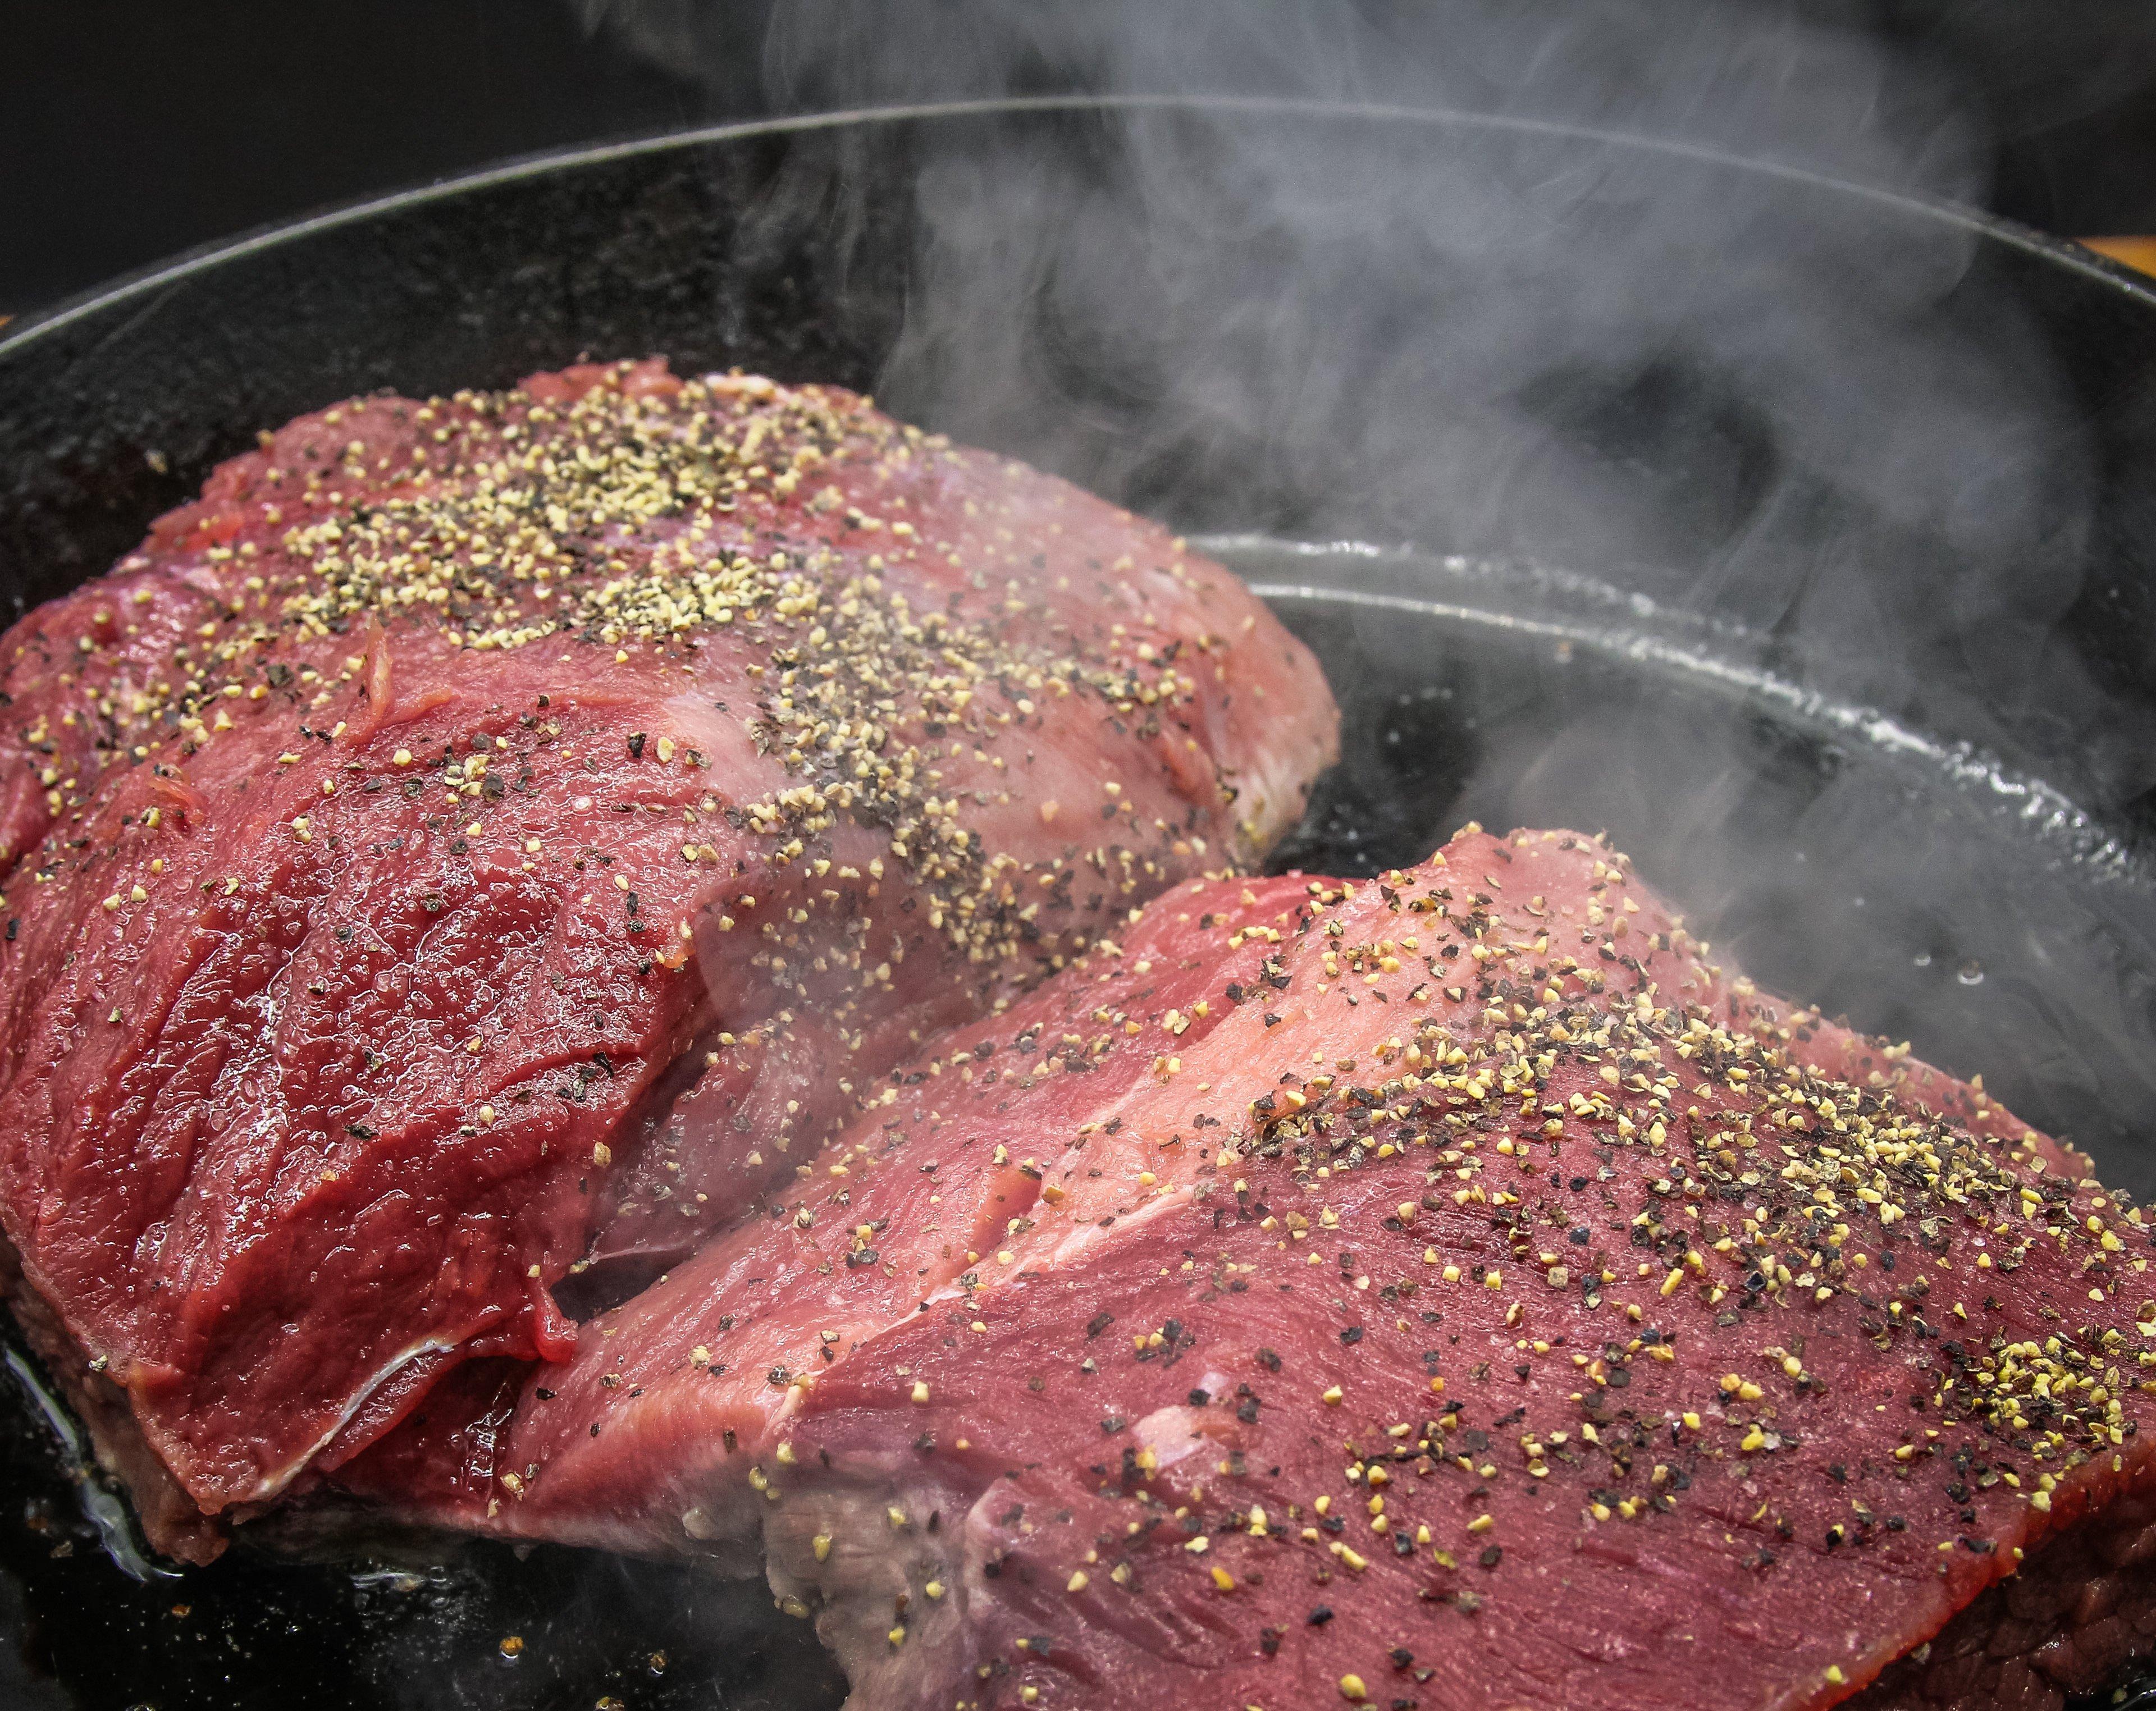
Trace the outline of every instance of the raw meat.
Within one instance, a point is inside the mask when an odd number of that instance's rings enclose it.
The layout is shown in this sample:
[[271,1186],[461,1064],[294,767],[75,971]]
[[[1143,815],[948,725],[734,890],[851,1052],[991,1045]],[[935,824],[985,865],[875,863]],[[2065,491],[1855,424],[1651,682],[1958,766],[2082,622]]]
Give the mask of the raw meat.
[[536,376],[516,392],[360,400],[300,419],[226,465],[108,577],[26,617],[0,640],[0,1224],[19,1258],[23,1320],[134,1484],[158,1544],[183,1556],[215,1552],[215,1515],[273,1500],[306,1469],[333,1467],[394,1424],[452,1367],[476,1355],[565,1360],[575,1345],[556,1286],[621,1295],[791,1169],[928,1030],[982,1013],[1122,924],[1128,909],[1180,877],[1251,859],[1292,819],[1335,744],[1335,715],[1314,661],[1232,578],[1153,526],[1020,465],[900,427],[849,392],[735,376],[680,382],[658,361]]
[[988,1027],[953,1033],[762,1210],[633,1302],[585,1325],[567,1369],[526,1375],[476,1364],[340,1478],[413,1519],[746,1565],[761,1543],[776,1592],[834,1644],[865,1707],[1300,1705],[1811,1708],[1852,1697],[1890,1667],[1875,1703],[2048,1703],[2135,1648],[2156,1600],[2131,1567],[2154,1550],[2144,1374],[2156,1337],[2143,1217],[1982,1092],[1757,991],[1698,943],[1604,847],[1570,833],[1469,834],[1418,869],[1358,886],[1290,879],[1186,883]]

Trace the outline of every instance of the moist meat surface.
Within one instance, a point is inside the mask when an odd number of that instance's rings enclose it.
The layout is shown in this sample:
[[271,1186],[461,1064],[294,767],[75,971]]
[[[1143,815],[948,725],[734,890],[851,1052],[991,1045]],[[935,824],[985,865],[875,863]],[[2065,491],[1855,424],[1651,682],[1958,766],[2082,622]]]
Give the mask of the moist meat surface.
[[1186,883],[993,1023],[952,1034],[777,1196],[638,1299],[583,1326],[575,1360],[545,1374],[478,1365],[339,1477],[417,1519],[744,1565],[760,1543],[787,1607],[816,1616],[866,1706],[1279,1705],[1819,1707],[1849,1698],[1892,1664],[1878,1703],[1966,1703],[1989,1689],[2034,1705],[2131,1647],[2144,1594],[2087,1565],[2131,1563],[2148,1501],[2143,1368],[2156,1331],[2143,1217],[1980,1091],[1760,993],[1694,939],[1604,846],[1571,834],[1462,835],[1424,867],[1359,885],[1294,879]]
[[225,466],[108,577],[26,617],[0,639],[0,1213],[42,1347],[139,1489],[161,1545],[199,1556],[218,1540],[187,1518],[271,1500],[306,1469],[334,1467],[398,1420],[445,1371],[477,1355],[563,1360],[576,1345],[552,1290],[591,1262],[664,1264],[793,1167],[931,1028],[972,1017],[1091,943],[1166,884],[1252,857],[1291,819],[1334,745],[1333,710],[1313,661],[1232,578],[1153,526],[1021,466],[900,427],[849,392],[735,376],[680,382],[654,362],[537,376],[511,393],[360,400],[300,419]]

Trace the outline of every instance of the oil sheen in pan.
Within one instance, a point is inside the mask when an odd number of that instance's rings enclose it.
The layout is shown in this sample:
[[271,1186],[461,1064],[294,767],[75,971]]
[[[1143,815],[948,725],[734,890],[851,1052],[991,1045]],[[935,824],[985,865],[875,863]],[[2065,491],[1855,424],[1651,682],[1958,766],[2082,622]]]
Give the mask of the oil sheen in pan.
[[[1464,820],[1602,829],[1719,945],[1768,986],[1807,996],[1986,1083],[2015,1109],[2089,1148],[2108,1179],[2141,1195],[2156,1186],[2156,1165],[2129,1139],[2156,1127],[2156,880],[2142,857],[2046,786],[1777,678],[1759,638],[1674,617],[1593,581],[1543,570],[1233,537],[1201,543],[1248,577],[1320,654],[1344,706],[1344,759],[1276,864],[1353,875],[1419,858]],[[26,1636],[21,1653],[0,1653],[0,1702],[13,1707],[216,1711],[272,1702],[327,1711],[546,1711],[619,1700],[631,1711],[720,1707],[826,1711],[844,1689],[806,1623],[777,1614],[762,1586],[562,1549],[526,1551],[457,1540],[386,1543],[377,1561],[295,1561],[239,1548],[208,1569],[176,1577],[110,1542],[116,1510],[16,1350],[0,1395],[0,1631]]]

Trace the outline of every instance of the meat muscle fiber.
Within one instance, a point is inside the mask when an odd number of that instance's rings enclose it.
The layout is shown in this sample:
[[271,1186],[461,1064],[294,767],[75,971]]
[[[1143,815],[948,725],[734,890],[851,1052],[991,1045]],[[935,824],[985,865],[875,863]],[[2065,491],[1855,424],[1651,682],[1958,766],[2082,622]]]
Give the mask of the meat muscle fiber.
[[1572,833],[1469,832],[1419,868],[1364,882],[1188,881],[989,1025],[954,1032],[768,1205],[633,1302],[583,1326],[575,1360],[535,1376],[478,1363],[339,1477],[412,1519],[742,1565],[762,1546],[774,1590],[836,1647],[863,1707],[1265,1706],[1815,1708],[1856,1696],[1892,1665],[1875,1703],[2046,1703],[2129,1651],[2154,1601],[2129,1566],[2153,1550],[2143,1368],[2156,1336],[2143,1215],[1980,1090],[1758,991],[1698,943],[1605,846]]
[[1253,858],[1292,819],[1336,742],[1333,708],[1313,660],[1234,579],[1152,525],[1016,464],[900,427],[850,392],[736,376],[680,381],[655,361],[536,376],[512,392],[359,400],[300,419],[226,465],[110,576],[25,617],[0,639],[0,1222],[19,1262],[23,1319],[136,1491],[158,1544],[198,1557],[218,1547],[206,1516],[263,1504],[387,1431],[455,1365],[480,1355],[560,1360],[575,1347],[554,1288],[596,1262],[614,1294],[682,1253],[800,1160],[932,1028],[979,1014],[1107,932],[1164,885]]

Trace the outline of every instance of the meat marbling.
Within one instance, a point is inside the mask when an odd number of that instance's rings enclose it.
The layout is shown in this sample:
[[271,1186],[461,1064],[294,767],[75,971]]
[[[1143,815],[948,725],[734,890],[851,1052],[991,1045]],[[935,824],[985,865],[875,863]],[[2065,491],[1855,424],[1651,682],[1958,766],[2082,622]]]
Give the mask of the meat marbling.
[[135,1488],[157,1544],[185,1557],[214,1554],[221,1524],[352,1455],[474,1356],[567,1359],[577,1335],[553,1290],[596,1259],[656,1268],[790,1169],[929,1029],[988,1012],[1178,878],[1250,859],[1293,818],[1336,742],[1333,708],[1313,660],[1234,579],[1152,525],[1020,465],[901,427],[850,392],[733,375],[680,382],[657,361],[537,376],[513,392],[359,400],[300,419],[228,464],[110,576],[27,617],[0,639],[0,1209],[24,1323]]
[[634,1301],[583,1326],[575,1360],[539,1374],[477,1362],[339,1478],[414,1520],[750,1566],[760,1546],[784,1607],[816,1618],[865,1707],[1383,1704],[1406,1707],[1825,1707],[1868,1691],[1872,1705],[2046,1704],[2094,1685],[2156,1629],[2147,1388],[2156,1335],[2143,1214],[1981,1091],[1758,991],[1697,941],[1609,849],[1575,834],[1469,832],[1419,868],[1360,885],[1291,879],[1186,882],[993,1022],[948,1036],[767,1205]]

